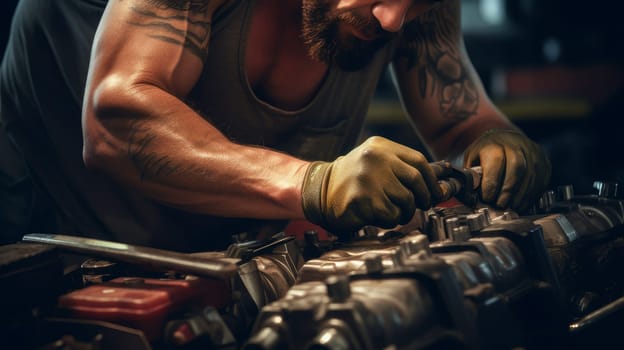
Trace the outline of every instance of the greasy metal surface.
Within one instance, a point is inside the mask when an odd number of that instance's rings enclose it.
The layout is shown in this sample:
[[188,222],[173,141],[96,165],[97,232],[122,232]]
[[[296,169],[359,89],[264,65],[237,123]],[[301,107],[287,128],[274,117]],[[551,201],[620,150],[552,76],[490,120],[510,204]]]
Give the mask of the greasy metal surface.
[[228,279],[238,270],[237,260],[224,258],[208,259],[188,254],[126,244],[87,238],[55,234],[46,234],[34,233],[23,236],[23,241],[47,244],[74,252],[113,259],[129,263],[137,264],[149,268],[170,270],[199,276],[223,279]]
[[[319,345],[332,343],[340,345],[339,349],[381,349],[390,344],[402,344],[409,343],[412,337],[423,330],[436,325],[436,315],[434,303],[423,287],[417,281],[409,279],[392,279],[351,281],[347,280],[340,281],[347,284],[348,295],[339,298],[329,292],[325,282],[308,282],[296,285],[280,300],[264,308],[263,318],[256,324],[257,336],[252,338],[248,347],[263,345],[267,349],[276,349],[286,344],[291,349],[304,349],[311,344]],[[312,339],[308,338],[310,334],[316,334]],[[266,340],[270,334],[271,341]]]

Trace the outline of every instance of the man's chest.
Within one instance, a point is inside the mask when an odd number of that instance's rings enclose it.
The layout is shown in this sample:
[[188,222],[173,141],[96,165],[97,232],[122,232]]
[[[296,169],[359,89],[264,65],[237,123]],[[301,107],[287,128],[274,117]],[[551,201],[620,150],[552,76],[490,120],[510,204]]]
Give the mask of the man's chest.
[[283,21],[275,17],[275,12],[257,5],[250,21],[246,44],[244,48],[244,68],[249,86],[258,98],[276,107],[287,110],[293,110],[301,108],[311,101],[322,84],[327,71],[327,65],[309,58],[300,34],[301,23],[289,19]]

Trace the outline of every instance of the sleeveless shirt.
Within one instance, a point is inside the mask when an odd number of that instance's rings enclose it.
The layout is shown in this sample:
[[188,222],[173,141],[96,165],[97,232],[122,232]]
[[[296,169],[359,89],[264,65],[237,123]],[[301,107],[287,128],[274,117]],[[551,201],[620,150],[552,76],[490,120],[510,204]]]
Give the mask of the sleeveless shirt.
[[[0,70],[0,119],[22,152],[33,177],[43,192],[54,202],[60,213],[59,226],[49,228],[73,234],[182,251],[196,251],[225,248],[232,234],[258,231],[264,226],[277,223],[265,220],[215,217],[190,213],[161,205],[86,169],[82,160],[81,110],[91,46],[96,27],[106,4],[106,0],[22,0],[13,19],[11,36]],[[391,58],[394,48],[390,43],[377,53],[369,65],[358,72],[345,72],[331,65],[322,84],[310,103],[298,110],[288,111],[277,108],[259,99],[254,93],[247,79],[244,59],[250,20],[255,0],[238,0],[216,13],[213,23],[209,52],[200,80],[188,98],[188,103],[234,142],[271,148],[308,160],[332,160],[352,148],[358,140],[367,111],[378,81]],[[286,222],[277,222],[278,227]]]

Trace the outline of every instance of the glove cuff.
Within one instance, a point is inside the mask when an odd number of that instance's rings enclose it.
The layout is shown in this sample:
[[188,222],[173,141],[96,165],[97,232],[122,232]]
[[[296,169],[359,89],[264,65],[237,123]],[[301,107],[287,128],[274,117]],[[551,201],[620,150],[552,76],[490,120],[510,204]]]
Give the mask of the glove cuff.
[[327,180],[331,167],[331,163],[319,161],[310,164],[306,172],[302,188],[302,206],[304,214],[307,220],[323,227],[327,227],[327,223],[323,214],[323,205],[326,194]]

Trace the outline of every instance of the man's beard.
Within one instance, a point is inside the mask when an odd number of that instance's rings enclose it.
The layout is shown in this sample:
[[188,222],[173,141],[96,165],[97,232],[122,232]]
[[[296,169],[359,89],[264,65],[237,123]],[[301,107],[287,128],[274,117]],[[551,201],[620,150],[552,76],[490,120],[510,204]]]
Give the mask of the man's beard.
[[[327,0],[303,0],[303,21],[302,36],[311,57],[327,64],[335,63],[342,69],[346,71],[356,71],[362,69],[372,61],[374,54],[390,40],[391,33],[384,31],[379,24],[373,17],[363,18],[355,13],[346,13],[330,17],[330,11]],[[367,41],[351,36],[342,39],[338,29],[340,21],[351,25],[364,34],[374,36],[375,40]]]

